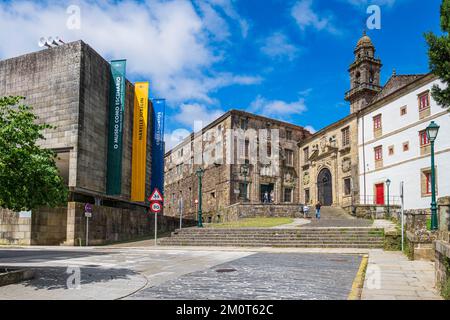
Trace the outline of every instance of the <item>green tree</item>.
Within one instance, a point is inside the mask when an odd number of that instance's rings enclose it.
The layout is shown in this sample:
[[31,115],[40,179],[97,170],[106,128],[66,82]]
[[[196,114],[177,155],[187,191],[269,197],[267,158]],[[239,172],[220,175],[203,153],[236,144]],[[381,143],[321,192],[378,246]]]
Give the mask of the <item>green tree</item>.
[[424,35],[429,47],[429,62],[432,73],[436,75],[447,85],[446,88],[439,88],[436,84],[432,89],[432,95],[435,101],[444,108],[448,109],[450,112],[450,39],[449,35],[450,29],[450,0],[443,0],[440,10],[441,17],[440,21],[441,29],[443,33],[440,37],[430,32]]
[[43,130],[53,128],[47,124],[36,124],[37,117],[32,112],[32,108],[21,103],[24,97],[0,97],[0,207],[16,211],[30,210],[42,206],[54,207],[67,202],[67,188],[59,174],[55,161],[55,153],[50,150],[43,149],[36,144],[39,139],[44,139]]

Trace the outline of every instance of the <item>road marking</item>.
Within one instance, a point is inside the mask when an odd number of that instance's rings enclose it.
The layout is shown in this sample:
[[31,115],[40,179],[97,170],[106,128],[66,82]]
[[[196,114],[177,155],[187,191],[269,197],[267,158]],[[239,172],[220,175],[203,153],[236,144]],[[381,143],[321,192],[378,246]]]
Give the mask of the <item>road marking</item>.
[[361,299],[362,289],[364,285],[365,275],[368,263],[368,255],[364,255],[362,258],[360,266],[353,283],[351,291],[348,297],[348,300],[359,300]]

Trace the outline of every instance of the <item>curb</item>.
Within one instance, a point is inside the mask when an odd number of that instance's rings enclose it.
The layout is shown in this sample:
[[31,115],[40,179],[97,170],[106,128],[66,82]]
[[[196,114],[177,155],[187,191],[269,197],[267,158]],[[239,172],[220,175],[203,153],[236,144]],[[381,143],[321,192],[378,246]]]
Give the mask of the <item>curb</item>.
[[368,255],[363,255],[362,260],[358,271],[353,282],[351,291],[348,296],[347,300],[360,300],[361,298],[362,290],[364,285],[365,275],[368,263]]
[[15,269],[11,268],[11,270],[7,270],[4,272],[2,274],[0,270],[0,287],[21,282],[27,280],[33,279],[34,277],[34,271],[30,269]]

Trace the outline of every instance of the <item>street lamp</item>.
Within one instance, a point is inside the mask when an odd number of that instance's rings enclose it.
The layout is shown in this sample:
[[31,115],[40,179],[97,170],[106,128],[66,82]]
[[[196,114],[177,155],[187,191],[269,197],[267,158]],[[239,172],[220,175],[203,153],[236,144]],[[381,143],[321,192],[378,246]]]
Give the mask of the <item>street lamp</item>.
[[202,178],[204,174],[204,169],[200,168],[196,171],[196,175],[198,176],[198,219],[198,227],[201,228],[203,227],[202,218]]
[[244,176],[244,190],[245,188],[244,195],[244,202],[247,201],[247,176],[249,173],[249,165],[246,163],[242,165],[241,171]]
[[437,206],[436,202],[435,177],[435,170],[434,147],[434,143],[437,137],[440,128],[433,120],[426,130],[427,135],[429,140],[431,144],[431,189],[432,193],[431,210],[431,230],[436,230],[438,229]]
[[391,180],[389,179],[386,180],[387,192],[387,213],[389,217],[390,215],[390,188]]

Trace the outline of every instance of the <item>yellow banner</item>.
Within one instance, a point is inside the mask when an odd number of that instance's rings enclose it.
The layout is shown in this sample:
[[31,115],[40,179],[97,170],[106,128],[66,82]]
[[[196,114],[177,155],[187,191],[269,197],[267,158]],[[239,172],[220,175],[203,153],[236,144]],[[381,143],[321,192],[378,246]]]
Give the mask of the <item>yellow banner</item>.
[[132,170],[131,193],[131,200],[138,202],[145,202],[146,171],[147,149],[147,131],[148,109],[149,87],[149,82],[137,82],[135,86],[134,118],[133,133],[132,160]]

